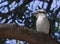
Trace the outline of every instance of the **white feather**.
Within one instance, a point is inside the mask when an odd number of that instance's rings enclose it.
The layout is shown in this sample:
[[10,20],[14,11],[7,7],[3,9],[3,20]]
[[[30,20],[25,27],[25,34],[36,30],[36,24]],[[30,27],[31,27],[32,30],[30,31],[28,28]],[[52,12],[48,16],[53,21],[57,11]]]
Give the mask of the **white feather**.
[[37,31],[42,32],[48,34],[49,32],[49,22],[45,14],[41,13],[39,13],[35,16],[37,17],[36,26]]

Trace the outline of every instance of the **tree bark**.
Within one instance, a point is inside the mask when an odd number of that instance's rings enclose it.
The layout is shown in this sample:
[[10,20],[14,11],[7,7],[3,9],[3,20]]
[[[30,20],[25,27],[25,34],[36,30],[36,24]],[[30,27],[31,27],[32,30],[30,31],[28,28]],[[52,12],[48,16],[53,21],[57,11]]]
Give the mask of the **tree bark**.
[[40,32],[38,32],[34,30],[30,29],[26,27],[16,26],[18,25],[12,24],[0,24],[0,38],[7,38],[12,39],[16,39],[20,40],[25,41],[31,44],[59,44],[56,40],[52,38],[48,35]]

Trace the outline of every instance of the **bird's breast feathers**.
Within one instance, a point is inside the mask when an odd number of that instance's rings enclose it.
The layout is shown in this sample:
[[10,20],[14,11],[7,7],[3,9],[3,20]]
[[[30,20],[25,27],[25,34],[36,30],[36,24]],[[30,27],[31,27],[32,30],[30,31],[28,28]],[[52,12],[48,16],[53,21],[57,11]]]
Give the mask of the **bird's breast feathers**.
[[45,33],[49,33],[49,22],[46,16],[38,16],[36,23],[37,32],[38,31]]
[[44,23],[44,20],[45,16],[38,16],[36,23]]

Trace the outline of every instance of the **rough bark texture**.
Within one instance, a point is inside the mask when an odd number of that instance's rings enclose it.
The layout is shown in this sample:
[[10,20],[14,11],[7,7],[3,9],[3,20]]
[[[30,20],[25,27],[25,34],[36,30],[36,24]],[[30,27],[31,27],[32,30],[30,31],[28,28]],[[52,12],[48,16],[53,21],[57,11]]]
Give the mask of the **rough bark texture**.
[[25,27],[18,26],[14,24],[0,24],[0,38],[5,38],[16,39],[28,42],[31,44],[60,44],[54,39],[53,39],[47,35],[36,31],[30,29]]

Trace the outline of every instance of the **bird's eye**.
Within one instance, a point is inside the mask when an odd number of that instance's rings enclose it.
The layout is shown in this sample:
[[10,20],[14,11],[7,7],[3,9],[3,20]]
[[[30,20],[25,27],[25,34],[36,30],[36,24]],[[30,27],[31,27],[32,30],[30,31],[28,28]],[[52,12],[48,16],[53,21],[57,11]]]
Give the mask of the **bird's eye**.
[[45,15],[45,12],[38,11],[38,13],[44,13]]

